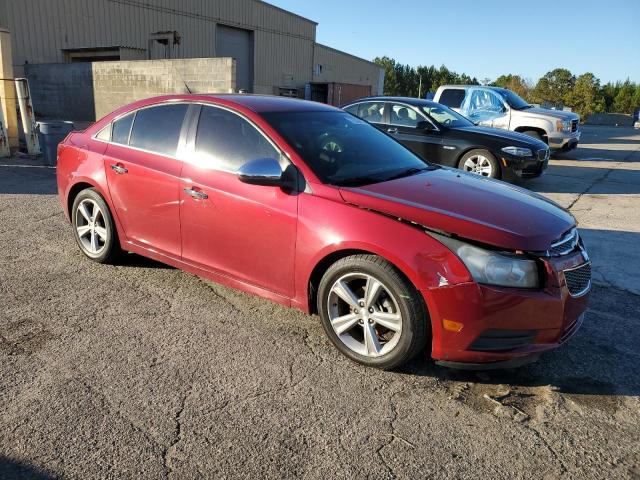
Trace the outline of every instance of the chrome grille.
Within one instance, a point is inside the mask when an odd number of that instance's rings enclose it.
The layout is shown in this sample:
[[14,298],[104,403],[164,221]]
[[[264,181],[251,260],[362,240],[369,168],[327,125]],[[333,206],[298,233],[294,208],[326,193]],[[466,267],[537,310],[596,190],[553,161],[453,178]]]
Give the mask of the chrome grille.
[[561,256],[567,254],[571,252],[575,249],[579,242],[579,236],[576,228],[573,228],[557,241],[553,243],[547,252],[547,256]]
[[591,263],[587,262],[575,268],[564,270],[564,274],[567,287],[571,296],[576,297],[584,295],[590,289],[591,283]]
[[576,132],[578,129],[578,120],[572,120],[571,123],[571,132]]
[[539,160],[543,161],[548,159],[549,157],[550,152],[549,149],[542,149],[537,152],[538,161]]

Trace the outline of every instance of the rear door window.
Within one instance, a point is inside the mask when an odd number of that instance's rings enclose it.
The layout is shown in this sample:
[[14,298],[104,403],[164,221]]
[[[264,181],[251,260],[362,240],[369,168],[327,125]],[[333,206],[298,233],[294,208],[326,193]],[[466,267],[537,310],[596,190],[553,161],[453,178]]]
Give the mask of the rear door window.
[[418,115],[415,110],[405,105],[399,104],[393,104],[390,111],[390,124],[393,125],[412,128],[416,128],[419,121],[424,120],[424,118]]
[[465,96],[465,89],[444,89],[441,94],[439,100],[438,98],[438,103],[440,103],[451,108],[460,108],[464,100]]
[[343,109],[346,111],[354,115],[357,115],[358,108],[358,104],[353,105],[349,106],[348,106]]
[[130,137],[130,146],[165,155],[175,156],[176,154],[182,126],[188,107],[184,102],[180,104],[165,104],[138,110],[136,114]]
[[384,102],[366,102],[358,105],[357,116],[368,122],[373,123],[383,123],[384,119]]
[[135,112],[127,115],[113,122],[112,132],[111,133],[111,142],[124,145],[128,145],[130,131],[134,116],[135,116]]

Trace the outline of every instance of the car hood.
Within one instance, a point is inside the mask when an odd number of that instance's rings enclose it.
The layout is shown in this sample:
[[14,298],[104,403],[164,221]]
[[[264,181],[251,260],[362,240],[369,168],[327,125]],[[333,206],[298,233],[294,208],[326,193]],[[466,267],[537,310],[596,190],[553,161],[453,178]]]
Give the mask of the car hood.
[[521,110],[517,110],[518,114],[526,116],[527,115],[539,116],[540,115],[546,116],[554,118],[561,120],[575,120],[581,118],[578,114],[572,112],[568,112],[560,110],[555,110],[538,107],[533,107],[527,109]]
[[571,214],[553,202],[537,194],[503,182],[443,167],[416,175],[390,181],[358,187],[342,187],[340,191],[344,202],[420,224],[425,227],[457,235],[464,238],[510,250],[544,251],[565,232],[575,226],[575,220]]
[[464,134],[466,138],[471,137],[479,139],[489,137],[495,142],[504,143],[504,146],[517,146],[529,148],[535,151],[548,148],[545,143],[532,137],[516,132],[489,127],[478,126],[458,127],[455,130]]

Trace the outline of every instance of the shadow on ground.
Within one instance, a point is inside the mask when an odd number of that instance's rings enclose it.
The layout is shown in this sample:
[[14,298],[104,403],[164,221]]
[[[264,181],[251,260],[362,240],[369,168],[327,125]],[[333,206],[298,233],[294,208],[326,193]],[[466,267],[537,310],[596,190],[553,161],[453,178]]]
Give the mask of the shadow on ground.
[[57,478],[39,468],[28,464],[24,462],[10,459],[0,455],[0,480],[51,480]]

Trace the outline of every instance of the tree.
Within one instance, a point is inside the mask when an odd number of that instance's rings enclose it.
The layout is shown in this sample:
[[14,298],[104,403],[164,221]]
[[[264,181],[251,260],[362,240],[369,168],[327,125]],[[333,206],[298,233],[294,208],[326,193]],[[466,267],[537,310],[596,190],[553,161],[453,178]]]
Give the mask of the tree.
[[638,105],[635,103],[636,85],[631,82],[628,78],[624,83],[622,83],[614,99],[613,106],[613,110],[617,113],[623,113],[632,114]]
[[531,88],[527,81],[524,80],[521,76],[517,75],[508,74],[506,75],[502,75],[495,80],[491,85],[500,87],[508,89],[514,92],[524,99],[528,100],[530,96]]
[[[375,58],[374,62],[384,68],[385,72],[384,95],[417,97],[419,92],[424,97],[426,92],[430,91],[434,91],[440,86],[446,84],[478,84],[477,79],[464,74],[459,74],[450,70],[444,65],[438,68],[434,66],[419,66],[415,68],[397,63],[394,59],[385,56]],[[422,81],[422,92],[419,91],[421,79]]]
[[609,112],[613,112],[613,106],[615,98],[620,88],[620,82],[613,83],[609,82],[602,87],[601,92],[605,102],[605,111]]
[[566,96],[567,103],[584,118],[588,115],[605,111],[605,99],[601,92],[600,81],[593,73],[588,72],[583,74],[576,78],[574,88]]
[[560,68],[556,68],[540,78],[532,93],[536,102],[541,103],[549,102],[557,106],[561,106],[567,103],[569,93],[573,90],[575,83],[575,78],[569,70]]

